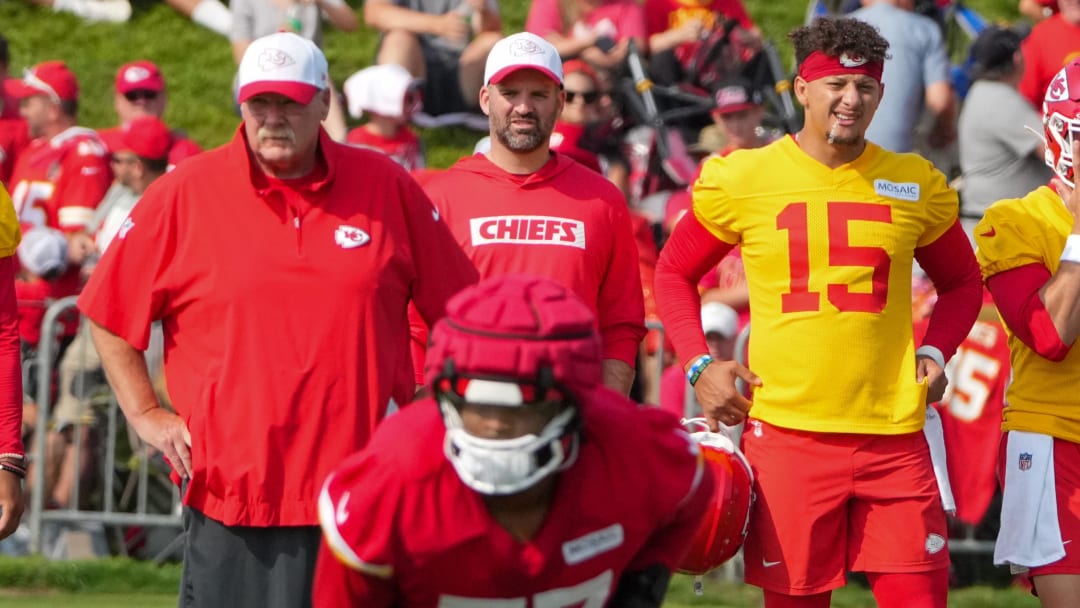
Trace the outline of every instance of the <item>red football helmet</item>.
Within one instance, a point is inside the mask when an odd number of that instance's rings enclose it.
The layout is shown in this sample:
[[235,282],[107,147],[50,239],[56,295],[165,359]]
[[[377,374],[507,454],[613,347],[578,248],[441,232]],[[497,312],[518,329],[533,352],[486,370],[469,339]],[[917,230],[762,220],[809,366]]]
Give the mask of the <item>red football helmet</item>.
[[692,437],[698,442],[707,466],[715,481],[716,492],[711,505],[696,532],[691,548],[677,569],[685,574],[699,575],[704,574],[718,567],[733,557],[742,545],[747,533],[751,508],[754,500],[753,485],[753,474],[749,463],[727,434],[709,432],[704,417],[685,420],[684,424],[705,427],[703,431],[692,433]]
[[1043,119],[1046,143],[1045,160],[1057,175],[1071,186],[1075,186],[1074,169],[1074,160],[1072,156],[1072,143],[1080,137],[1080,60],[1073,60],[1058,72],[1051,81],[1045,94],[1043,106]]

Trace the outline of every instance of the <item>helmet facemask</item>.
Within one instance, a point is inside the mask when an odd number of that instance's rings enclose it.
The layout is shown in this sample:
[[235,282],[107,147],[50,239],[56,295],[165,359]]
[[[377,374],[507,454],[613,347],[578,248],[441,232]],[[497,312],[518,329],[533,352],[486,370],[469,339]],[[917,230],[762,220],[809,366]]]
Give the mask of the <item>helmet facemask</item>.
[[1044,118],[1045,132],[1047,137],[1046,154],[1046,161],[1058,177],[1071,187],[1075,187],[1074,160],[1072,154],[1074,141],[1080,140],[1080,117],[1068,117],[1056,112],[1047,114]]
[[[458,475],[467,486],[481,494],[495,496],[516,494],[533,486],[545,477],[570,467],[578,455],[579,419],[577,407],[549,382],[525,382],[509,379],[473,378],[456,376],[442,378],[435,383],[435,395],[447,429],[444,442],[444,451]],[[491,439],[474,436],[465,430],[460,410],[467,404],[517,408],[539,407],[543,404],[560,404],[563,408],[549,420],[539,432],[506,439]]]

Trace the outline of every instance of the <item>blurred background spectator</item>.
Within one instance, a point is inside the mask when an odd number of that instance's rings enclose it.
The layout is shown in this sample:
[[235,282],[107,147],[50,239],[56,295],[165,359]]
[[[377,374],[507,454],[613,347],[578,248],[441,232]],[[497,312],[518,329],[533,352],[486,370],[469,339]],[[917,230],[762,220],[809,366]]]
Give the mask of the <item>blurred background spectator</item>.
[[914,0],[863,0],[863,7],[850,15],[874,26],[890,44],[889,55],[885,65],[882,81],[887,90],[866,134],[868,139],[890,151],[909,152],[915,148],[915,132],[925,109],[934,118],[926,138],[931,148],[940,149],[956,140],[956,103],[950,79],[950,65],[939,24],[930,18],[914,13]]
[[736,150],[758,148],[773,140],[762,124],[765,114],[765,108],[761,93],[753,88],[751,83],[741,78],[735,78],[724,83],[717,89],[714,95],[716,106],[711,114],[715,125],[723,132],[727,142],[724,148],[717,152],[720,156],[725,156]]
[[397,64],[402,66],[423,83],[424,115],[435,116],[479,111],[477,92],[483,84],[483,70],[488,53],[502,35],[502,23],[497,0],[368,0],[364,5],[364,23],[382,33],[376,57],[376,64]]
[[526,21],[525,30],[547,39],[557,50],[563,59],[581,58],[596,69],[611,70],[620,66],[627,56],[628,42],[633,39],[643,53],[647,50],[644,9],[636,0],[533,0]]
[[349,113],[355,120],[366,116],[366,122],[348,133],[346,142],[353,145],[375,149],[388,155],[409,171],[425,168],[423,145],[416,133],[410,129],[409,124],[414,114],[422,108],[420,84],[404,67],[396,64],[385,64],[368,67],[353,74],[344,82],[344,92]]
[[1038,22],[1051,16],[1058,12],[1057,0],[1019,0],[1018,5],[1018,13],[1034,22]]
[[961,110],[959,122],[959,151],[962,174],[961,193],[961,221],[969,235],[986,208],[995,201],[1006,198],[1018,198],[1049,182],[1053,172],[1045,165],[1043,140],[1036,133],[1041,132],[1041,115],[1017,89],[1025,69],[1021,46],[1021,36],[1013,29],[991,26],[982,32],[972,47],[974,83],[970,89]]
[[[162,73],[156,64],[147,60],[139,60],[125,64],[119,68],[115,77],[113,103],[120,124],[111,128],[99,130],[98,135],[109,151],[113,152],[122,146],[126,128],[133,120],[146,117],[163,118],[168,101],[166,82]],[[172,130],[169,142],[169,165],[174,166],[182,160],[202,151],[200,146],[190,139],[181,130]]]
[[1059,12],[1037,23],[1022,44],[1025,70],[1018,89],[1031,103],[1034,107],[1041,108],[1045,91],[1054,75],[1071,59],[1080,55],[1080,0],[1056,0]]

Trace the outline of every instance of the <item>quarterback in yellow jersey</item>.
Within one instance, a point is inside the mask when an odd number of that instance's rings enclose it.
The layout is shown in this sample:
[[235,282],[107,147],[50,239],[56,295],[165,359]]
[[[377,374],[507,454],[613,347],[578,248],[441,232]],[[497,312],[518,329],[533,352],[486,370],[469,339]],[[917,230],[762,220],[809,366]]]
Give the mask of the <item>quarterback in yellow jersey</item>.
[[4,186],[0,183],[0,540],[12,534],[18,526],[24,506],[21,481],[25,476],[27,464],[21,436],[22,406],[22,385],[19,322],[15,292],[15,276],[19,265],[16,256],[21,237],[19,223],[11,200]]
[[981,270],[1008,332],[1013,377],[1006,393],[1002,430],[1006,432],[1000,452],[999,474],[1004,490],[1000,530],[995,549],[994,563],[1010,565],[1014,572],[1027,572],[1044,608],[1072,608],[1080,603],[1080,549],[1080,506],[1080,352],[1072,349],[1080,332],[1080,195],[1075,188],[1074,160],[1080,155],[1080,61],[1074,61],[1057,74],[1046,91],[1043,110],[1047,162],[1055,172],[1054,189],[1042,186],[1021,199],[1002,200],[989,207],[974,232]]
[[[766,608],[826,608],[833,589],[844,586],[846,571],[866,572],[879,607],[945,608],[948,583],[947,526],[923,429],[926,404],[940,398],[946,386],[944,367],[975,321],[982,300],[978,269],[970,246],[957,220],[958,200],[942,175],[918,155],[889,153],[863,136],[883,95],[882,70],[888,44],[870,25],[851,19],[821,19],[790,34],[800,66],[793,88],[805,109],[805,126],[796,136],[708,161],[694,189],[693,214],[681,221],[661,253],[655,284],[660,313],[710,423],[736,424],[748,417],[742,447],[755,472],[757,496],[744,552],[747,581],[764,589]],[[696,279],[736,244],[740,247],[749,287],[752,328],[749,369],[733,361],[713,361],[708,355],[697,318]],[[916,349],[912,333],[911,271],[917,259],[940,294],[924,342]],[[752,402],[734,390],[736,377],[753,387]]]

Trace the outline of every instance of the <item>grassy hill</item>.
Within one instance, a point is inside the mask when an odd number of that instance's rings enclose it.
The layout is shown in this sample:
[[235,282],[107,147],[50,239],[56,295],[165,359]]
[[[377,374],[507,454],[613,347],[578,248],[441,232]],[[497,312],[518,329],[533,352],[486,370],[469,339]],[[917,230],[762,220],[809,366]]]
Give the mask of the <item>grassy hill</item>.
[[[190,22],[163,3],[146,0],[134,0],[134,15],[127,24],[88,24],[75,17],[32,7],[28,0],[0,1],[0,30],[10,41],[12,57],[11,73],[19,74],[23,68],[46,59],[63,59],[78,73],[82,92],[81,122],[88,127],[105,127],[116,122],[112,107],[112,82],[117,67],[128,61],[145,57],[159,64],[167,79],[170,100],[165,119],[172,126],[182,128],[206,148],[228,141],[239,122],[232,103],[231,84],[236,69],[227,40]],[[378,36],[363,26],[356,33],[326,32],[325,47],[334,81],[340,83],[355,71],[371,64]],[[806,0],[743,0],[767,37],[775,41],[787,58],[791,53],[783,34],[804,20]],[[432,166],[447,166],[463,153],[468,153],[479,135],[458,129],[442,129],[423,132]],[[1015,19],[1016,0],[971,0],[966,3],[992,18]],[[508,32],[521,30],[529,4],[523,0],[504,0],[501,4]],[[349,0],[358,12],[362,6],[361,0]]]

